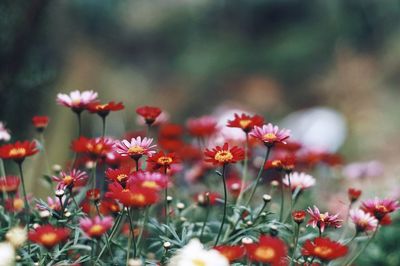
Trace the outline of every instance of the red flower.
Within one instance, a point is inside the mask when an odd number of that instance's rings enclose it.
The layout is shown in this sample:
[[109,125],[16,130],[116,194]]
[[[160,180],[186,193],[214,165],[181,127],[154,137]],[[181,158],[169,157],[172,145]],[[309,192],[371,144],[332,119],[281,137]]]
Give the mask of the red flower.
[[307,212],[303,210],[299,210],[297,211],[293,211],[292,213],[292,217],[295,222],[299,224],[302,224],[300,223],[304,222],[305,218],[307,214]]
[[295,168],[296,162],[296,157],[292,154],[288,154],[290,155],[286,155],[273,160],[268,160],[264,166],[265,169],[274,169],[278,171],[281,171],[290,172]]
[[285,243],[279,238],[261,235],[258,243],[247,244],[246,246],[247,253],[250,261],[257,262],[268,263],[273,266],[286,265],[285,258],[287,255],[287,249]]
[[32,118],[32,122],[34,126],[37,130],[38,132],[42,132],[47,128],[49,121],[49,117],[47,116],[35,116]]
[[310,256],[318,258],[323,261],[328,261],[333,260],[346,255],[348,251],[348,248],[338,242],[333,241],[328,238],[319,237],[312,240],[306,240],[303,247],[302,251],[302,255],[306,256]]
[[204,192],[196,195],[196,198],[198,205],[203,207],[212,206],[216,205],[218,202],[217,200],[222,197],[221,196],[219,193],[215,192]]
[[352,203],[358,200],[358,199],[362,193],[362,191],[354,188],[349,188],[348,191],[348,195],[349,199]]
[[29,240],[36,243],[41,245],[49,249],[53,248],[56,245],[68,239],[70,234],[70,230],[66,228],[58,228],[48,224],[46,225],[40,226],[34,230],[31,230],[28,235]]
[[11,159],[18,163],[22,163],[26,157],[31,156],[37,153],[38,152],[35,141],[24,141],[22,142],[18,141],[16,142],[11,144],[7,144],[0,147],[0,158],[3,159]]
[[339,214],[333,215],[329,214],[328,212],[322,213],[320,211],[315,205],[313,210],[310,206],[307,210],[307,211],[310,215],[311,216],[309,222],[308,220],[307,226],[311,225],[313,228],[318,227],[322,234],[323,231],[324,233],[325,228],[328,227],[340,228],[343,221],[338,218]]
[[143,107],[139,107],[136,109],[136,113],[141,116],[145,119],[146,124],[150,125],[153,124],[156,119],[161,113],[162,112],[160,108],[156,107],[148,106],[141,106]]
[[116,103],[112,101],[104,104],[97,102],[92,103],[87,106],[88,111],[92,113],[96,113],[100,116],[102,117],[106,117],[110,112],[111,111],[118,111],[124,109],[124,104],[123,106],[122,102]]
[[182,126],[177,124],[168,123],[160,126],[159,133],[159,139],[166,139],[164,138],[171,139],[179,139],[181,138],[183,134],[183,130],[184,130]]
[[242,129],[245,133],[249,133],[254,127],[255,126],[262,126],[264,122],[264,119],[260,116],[256,115],[252,116],[242,113],[239,117],[239,115],[235,113],[234,115],[234,119],[232,120],[228,120],[228,122],[227,126],[230,127],[238,128]]
[[108,168],[105,173],[107,177],[108,178],[113,181],[115,181],[124,185],[129,178],[131,174],[131,168],[129,167],[122,167],[117,169]]
[[0,177],[0,191],[3,192],[11,193],[15,193],[18,191],[19,183],[20,185],[20,180],[18,176],[6,176],[4,177]]
[[201,116],[203,117],[189,119],[186,124],[190,135],[194,136],[195,137],[203,138],[208,137],[216,133],[218,128],[217,127],[217,122],[213,117],[209,116]]
[[151,205],[156,203],[158,199],[158,194],[157,196],[156,190],[148,188],[135,186],[132,182],[127,184],[126,188],[124,188],[118,183],[114,182],[108,186],[109,192],[107,192],[106,197],[114,199],[119,201],[123,205],[128,207],[143,208]]
[[87,173],[83,171],[75,169],[72,169],[72,170],[68,172],[64,172],[64,171],[60,172],[59,176],[54,176],[52,177],[53,181],[57,182],[57,189],[66,189],[64,188],[72,189],[73,187],[82,185],[83,183],[88,177]]
[[398,202],[392,199],[383,199],[376,198],[372,199],[369,199],[362,202],[362,204],[361,209],[373,215],[373,216],[380,221],[384,219],[386,215],[397,210],[400,209],[400,206]]
[[85,233],[85,234],[91,238],[99,238],[104,234],[112,227],[113,223],[113,218],[109,216],[101,218],[102,217],[97,216],[93,218],[80,218],[79,223],[81,228]]
[[230,263],[236,260],[238,260],[242,258],[244,256],[245,252],[245,248],[242,246],[221,246],[223,245],[214,247],[215,251],[216,250],[228,259]]
[[164,168],[166,172],[166,169],[170,168],[171,165],[180,161],[176,156],[175,153],[171,153],[165,154],[164,152],[160,151],[148,158],[147,161],[147,162],[151,164],[154,169]]
[[25,206],[25,204],[23,198],[21,198],[17,196],[18,197],[12,198],[14,199],[10,198],[6,199],[5,205],[5,209],[10,212],[19,212],[23,210]]
[[93,201],[98,201],[100,198],[100,190],[98,189],[91,189],[87,191],[86,194],[87,199]]
[[240,147],[235,146],[230,149],[229,148],[228,143],[224,143],[223,147],[219,146],[217,146],[211,150],[207,149],[206,149],[204,153],[207,158],[204,160],[207,162],[213,163],[215,165],[224,165],[230,163],[235,163],[244,159],[244,153],[243,149],[239,148]]
[[232,177],[228,177],[226,181],[228,190],[229,190],[232,196],[237,197],[239,196],[240,192],[241,190],[242,192],[242,180],[236,176],[230,176]]
[[98,159],[106,158],[107,154],[111,152],[114,144],[114,141],[109,138],[97,138],[89,139],[85,137],[79,137],[78,139],[73,141],[72,143],[72,147],[73,151],[80,153],[84,153],[88,154],[91,158]]
[[103,215],[107,215],[111,213],[111,214],[118,213],[121,209],[119,204],[114,200],[106,199],[102,199],[104,200],[101,200],[99,205],[100,213]]

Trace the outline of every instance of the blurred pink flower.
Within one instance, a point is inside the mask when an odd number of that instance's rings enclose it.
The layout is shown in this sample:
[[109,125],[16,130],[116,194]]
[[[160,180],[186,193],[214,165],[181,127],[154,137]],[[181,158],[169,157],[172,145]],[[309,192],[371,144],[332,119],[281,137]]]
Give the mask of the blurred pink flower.
[[132,138],[131,141],[125,140],[120,141],[116,141],[116,142],[114,146],[116,152],[118,153],[122,156],[129,156],[135,159],[139,159],[142,155],[151,156],[156,152],[153,149],[157,146],[155,145],[151,145],[154,139],[145,137],[143,139],[139,136],[136,138]]
[[340,228],[341,226],[342,220],[338,219],[339,214],[333,215],[329,214],[328,212],[322,213],[321,214],[319,210],[314,204],[314,209],[311,209],[311,207],[308,208],[307,211],[310,215],[311,216],[309,222],[308,220],[307,226],[311,225],[314,228],[318,227],[320,229],[321,233],[324,232],[325,228],[328,227]]
[[382,175],[383,173],[383,166],[380,162],[376,161],[371,161],[367,162],[358,162],[349,164],[344,167],[342,172],[344,176],[345,176],[351,179],[356,179],[370,177],[377,177]]
[[314,186],[316,181],[312,176],[305,173],[294,172],[284,176],[282,181],[285,186],[289,188],[289,180],[290,182],[290,187],[292,191],[299,189],[303,190],[308,188]]
[[113,223],[113,218],[109,216],[108,216],[101,218],[97,216],[93,218],[81,218],[79,221],[80,226],[82,229],[86,234],[87,235],[92,238],[98,238],[100,237],[112,227]]
[[354,209],[350,210],[349,216],[353,223],[355,224],[357,232],[362,232],[375,230],[378,224],[378,220],[376,218],[360,209]]
[[6,128],[4,123],[2,122],[0,122],[0,141],[9,141],[11,137],[11,136],[8,129]]
[[284,129],[279,129],[278,126],[275,126],[270,123],[266,125],[264,125],[261,127],[255,126],[253,130],[250,132],[249,136],[256,138],[264,142],[265,145],[270,146],[268,145],[273,145],[276,143],[287,143],[284,141],[290,137],[290,130]]
[[59,93],[57,96],[57,103],[64,106],[71,108],[72,110],[76,112],[80,112],[84,110],[89,104],[94,102],[97,98],[98,95],[97,92],[91,91],[83,91],[81,92],[77,90],[76,91],[72,91],[69,95],[67,94]]

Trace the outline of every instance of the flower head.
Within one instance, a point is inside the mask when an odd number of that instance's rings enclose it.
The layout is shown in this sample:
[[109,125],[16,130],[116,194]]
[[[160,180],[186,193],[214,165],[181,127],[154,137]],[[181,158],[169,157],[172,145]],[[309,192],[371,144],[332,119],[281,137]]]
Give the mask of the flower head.
[[258,243],[247,244],[246,246],[247,253],[250,261],[255,262],[269,263],[271,266],[285,265],[285,258],[287,254],[287,248],[284,242],[280,239],[276,237],[267,236],[262,234],[259,239]]
[[282,181],[285,186],[288,187],[290,186],[291,190],[293,191],[297,189],[303,190],[311,187],[315,185],[315,179],[310,175],[300,172],[302,173],[296,172],[292,172],[294,173],[286,174]]
[[88,200],[95,201],[95,202],[99,200],[100,200],[100,195],[101,197],[100,193],[101,194],[99,189],[89,189],[86,193],[86,197]]
[[41,226],[40,226],[35,229],[30,231],[28,235],[29,240],[36,243],[41,245],[48,249],[50,249],[61,242],[62,242],[69,238],[70,230],[66,228],[58,228],[53,226],[49,224]]
[[83,181],[85,181],[88,177],[87,173],[83,171],[76,169],[72,169],[71,171],[67,172],[61,171],[59,175],[60,176],[53,176],[53,180],[58,183],[57,185],[57,189],[67,189],[65,188],[71,189],[75,186],[77,185],[81,185]]
[[312,240],[306,240],[303,246],[302,251],[302,255],[307,256],[312,256],[318,258],[323,261],[330,261],[346,255],[348,251],[348,248],[338,242],[333,241],[328,238],[319,237]]
[[152,145],[153,139],[151,138],[144,137],[143,139],[139,136],[136,138],[132,138],[130,142],[127,140],[117,141],[114,146],[115,151],[121,155],[122,156],[129,156],[134,159],[136,160],[140,159],[143,155],[150,156],[151,156],[156,152],[153,150],[156,146],[157,145]]
[[6,176],[4,177],[0,177],[0,192],[12,193],[16,193],[18,190],[20,183],[20,178],[17,176]]
[[42,132],[47,128],[49,121],[49,117],[47,116],[35,116],[32,118],[32,122],[34,126],[38,132]]
[[369,199],[362,202],[362,204],[361,209],[371,214],[377,219],[380,221],[388,214],[397,210],[400,208],[399,202],[392,199],[382,199],[376,198],[374,199]]
[[349,188],[348,191],[348,196],[351,203],[353,203],[358,200],[358,199],[362,193],[362,191],[354,188]]
[[308,220],[307,226],[311,225],[314,228],[318,227],[321,232],[324,232],[325,228],[328,227],[340,228],[341,226],[342,220],[338,219],[339,214],[333,215],[332,215],[327,212],[326,212],[322,214],[316,206],[315,205],[313,210],[310,206],[307,210],[307,211],[310,215],[311,216],[309,222]]
[[354,224],[355,224],[357,232],[358,232],[374,231],[378,224],[378,220],[373,216],[369,213],[367,213],[360,209],[353,209],[349,211],[349,216]]
[[222,246],[217,246],[213,248],[216,250],[228,259],[230,263],[231,263],[242,258],[245,254],[245,249],[244,247],[239,245],[234,246],[220,245]]
[[101,218],[97,216],[93,218],[80,218],[79,223],[81,228],[85,233],[85,234],[91,238],[99,238],[111,228],[113,224],[113,218],[110,216],[105,217]]
[[155,122],[156,118],[162,113],[161,109],[157,107],[147,106],[141,106],[136,109],[136,113],[141,116],[145,119],[146,124],[151,125]]
[[107,177],[108,178],[113,181],[115,181],[122,184],[126,183],[126,182],[129,178],[131,174],[131,170],[130,167],[123,167],[115,169],[109,168],[108,168],[105,173]]
[[292,217],[294,221],[298,224],[300,224],[304,221],[307,214],[307,212],[303,210],[299,210],[297,211],[293,211],[292,213]]
[[204,138],[213,135],[217,132],[218,128],[217,126],[217,122],[215,118],[210,116],[201,116],[203,117],[189,119],[186,124],[189,134],[194,137]]
[[235,113],[234,115],[234,119],[232,120],[228,120],[227,126],[230,127],[238,128],[242,129],[245,133],[249,133],[255,126],[262,126],[264,122],[264,120],[261,116],[257,115],[255,115],[251,116],[243,113],[239,116],[239,115]]
[[72,150],[79,153],[84,153],[90,156],[91,158],[96,159],[102,159],[106,158],[107,154],[111,152],[114,144],[113,140],[109,138],[102,138],[104,137],[90,139],[85,137],[79,137],[79,138],[73,141],[72,144]]
[[163,151],[159,151],[151,157],[150,156],[147,160],[147,162],[151,164],[154,169],[164,168],[164,170],[165,170],[171,167],[171,165],[176,163],[180,162],[180,161],[175,154],[176,153],[164,153]]
[[263,127],[255,126],[254,128],[250,133],[249,135],[253,137],[262,141],[267,146],[272,146],[276,144],[277,143],[287,143],[284,141],[290,137],[290,130],[284,129],[279,130],[278,126],[275,126],[270,123],[266,125],[261,126]]
[[0,141],[9,141],[11,138],[10,132],[9,131],[5,126],[3,122],[0,122]]
[[32,141],[17,141],[17,142],[9,144],[4,145],[0,147],[0,158],[3,159],[9,159],[13,160],[18,163],[22,163],[26,157],[31,156],[37,153],[38,151],[36,144],[36,142]]
[[86,109],[90,103],[94,102],[97,98],[98,95],[97,92],[91,91],[85,91],[81,92],[77,90],[76,91],[72,91],[69,95],[67,94],[59,93],[57,96],[57,103],[64,106],[71,108],[74,112],[79,113]]
[[235,163],[244,159],[244,150],[236,146],[231,147],[230,149],[228,143],[226,143],[221,147],[222,146],[217,146],[211,150],[207,149],[206,149],[204,153],[206,157],[205,161],[208,162],[212,163],[215,165],[223,165],[231,163]]
[[197,194],[195,200],[197,201],[198,205],[203,207],[212,206],[216,205],[218,203],[218,199],[222,198],[221,197],[221,195],[219,193],[215,192],[205,192]]
[[101,102],[95,102],[91,103],[87,106],[87,110],[92,113],[96,113],[101,117],[105,117],[112,111],[118,111],[124,109],[124,104],[123,106],[122,102],[116,103],[112,101],[104,104],[99,103]]
[[127,207],[142,208],[155,204],[158,200],[158,196],[156,190],[144,187],[140,187],[136,186],[133,182],[128,183],[124,189],[119,183],[114,182],[108,186],[108,192],[106,193],[106,197],[111,198],[118,201],[122,204]]
[[283,171],[287,173],[290,173],[295,168],[296,162],[296,158],[293,154],[289,154],[272,160],[268,160],[264,166],[265,169],[274,169],[278,171]]
[[142,187],[154,189],[159,191],[167,187],[169,182],[168,183],[169,179],[168,176],[157,172],[139,171],[132,174],[132,181],[140,187]]

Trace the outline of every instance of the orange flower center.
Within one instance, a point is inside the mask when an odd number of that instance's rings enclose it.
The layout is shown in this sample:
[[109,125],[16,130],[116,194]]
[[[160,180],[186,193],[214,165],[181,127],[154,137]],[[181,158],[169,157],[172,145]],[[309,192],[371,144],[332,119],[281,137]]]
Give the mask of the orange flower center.
[[128,153],[133,154],[143,154],[145,150],[143,147],[136,145],[134,146],[133,146],[128,149]]
[[24,206],[24,201],[20,198],[18,198],[14,200],[13,203],[14,210],[18,210],[17,211],[22,209]]
[[124,180],[129,176],[125,174],[120,174],[118,175],[117,175],[116,179],[120,182]]
[[266,133],[268,134],[264,134],[263,137],[264,140],[273,140],[277,138],[277,136],[273,133]]
[[9,156],[24,156],[26,153],[26,149],[24,148],[14,148],[9,151]]
[[278,167],[279,166],[281,166],[281,161],[279,160],[274,160],[273,162],[272,160],[272,164],[271,162],[272,166]]
[[96,224],[92,226],[89,231],[89,235],[95,236],[99,236],[103,234],[104,232],[105,231],[103,226],[99,224]]
[[239,123],[241,127],[242,128],[246,128],[250,125],[251,121],[252,120],[246,119],[242,120],[241,119]]
[[54,232],[49,232],[41,235],[40,238],[41,243],[42,243],[46,246],[50,246],[54,245],[57,239],[58,238],[56,233]]
[[98,110],[102,110],[105,109],[108,105],[109,104],[100,104],[96,106],[97,111]]
[[199,259],[193,259],[192,261],[193,265],[198,266],[206,266],[206,264],[203,260]]
[[272,260],[275,256],[275,250],[272,248],[270,247],[260,246],[255,250],[255,254],[254,255],[259,259],[263,261],[268,261]]
[[64,184],[66,185],[70,185],[73,181],[73,180],[72,176],[68,175],[64,177],[63,180]]
[[159,188],[159,185],[154,181],[147,180],[143,182],[142,183],[142,187],[153,188]]
[[172,163],[173,161],[174,160],[170,157],[166,156],[163,156],[159,157],[157,161],[159,163],[157,164],[164,165],[168,165]]
[[231,152],[230,151],[222,150],[217,152],[214,157],[215,160],[221,163],[225,163],[231,161],[233,158],[233,156]]
[[133,202],[141,203],[145,203],[146,202],[146,198],[143,194],[135,193],[131,193],[130,196],[130,200]]
[[376,208],[378,212],[383,213],[387,213],[388,211],[389,210],[385,207],[387,206],[381,205],[377,205]]
[[333,251],[332,248],[325,246],[318,246],[314,248],[314,253],[315,253],[319,256],[324,257],[329,256],[332,252]]
[[320,217],[321,221],[324,221],[326,217],[326,215],[324,214],[320,214]]

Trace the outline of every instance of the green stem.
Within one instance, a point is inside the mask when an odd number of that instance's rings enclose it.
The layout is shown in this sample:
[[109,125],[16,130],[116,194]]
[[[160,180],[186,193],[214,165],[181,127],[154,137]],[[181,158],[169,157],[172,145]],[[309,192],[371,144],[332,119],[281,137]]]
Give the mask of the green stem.
[[[280,183],[281,202],[280,211],[279,221],[282,222],[284,209],[284,186],[282,180],[283,182],[283,178],[281,178]],[[290,187],[290,178],[288,178],[289,180],[289,189]]]
[[249,138],[248,133],[246,133],[246,137],[244,150],[245,154],[243,171],[242,176],[241,188],[240,193],[237,200],[236,205],[237,206],[239,206],[241,203],[243,197],[244,191],[245,193],[245,188],[247,181],[248,160],[248,146]]
[[140,256],[142,248],[142,236],[144,231],[149,217],[150,207],[147,207],[145,210],[144,217],[142,222],[141,229],[139,233],[137,244],[138,246],[138,255]]
[[134,233],[134,227],[131,215],[131,209],[127,209],[126,212],[127,216],[128,216],[131,234],[129,236],[128,241],[127,258],[127,266],[128,264],[130,251],[131,241],[133,242],[133,257],[136,258],[136,243]]
[[[26,220],[27,232],[29,235],[30,217],[30,210],[28,201],[27,197],[27,193],[26,191],[24,177],[22,167],[22,162],[19,162],[18,165],[23,191],[24,202],[25,206],[24,207],[26,214]],[[28,253],[30,253],[30,241],[28,241]]]
[[299,232],[300,226],[298,223],[297,225],[294,237],[294,245],[290,264],[291,266],[294,265],[294,259],[297,247],[298,241]]
[[105,137],[106,127],[106,116],[102,116],[101,119],[102,117],[102,135],[101,135],[103,139]]
[[39,135],[40,140],[42,145],[43,153],[45,161],[46,168],[47,172],[47,174],[51,174],[51,170],[50,166],[49,159],[47,152],[45,141],[44,134],[43,132],[40,132]]
[[[165,193],[164,197],[165,203],[165,220],[167,227],[169,224],[169,204],[167,199],[168,197],[168,183],[165,188],[164,195]],[[164,167],[164,174],[167,175],[167,167]],[[167,233],[167,230],[166,231]]]
[[218,242],[222,232],[225,221],[226,216],[227,204],[227,189],[225,177],[226,164],[224,164],[222,170],[222,176],[224,191],[224,202],[223,215],[221,223],[217,237],[215,243],[214,247],[218,245]]
[[[120,212],[118,215],[112,228],[111,227],[111,232],[107,240],[108,243],[110,243],[116,232],[118,228],[123,216],[123,212]],[[104,246],[101,251],[97,257],[98,258],[94,261],[97,263],[100,259],[106,248],[106,246]]]
[[348,220],[349,222],[350,211],[352,206],[352,202],[351,201],[348,207],[345,220],[343,224],[344,226],[344,228],[339,238],[339,239],[343,240],[342,239],[345,237],[349,227]]
[[81,111],[77,112],[76,112],[78,123],[78,137],[82,136],[81,135],[82,130],[81,115]]
[[204,232],[205,227],[207,223],[210,211],[210,207],[208,202],[207,201],[206,212],[206,213],[203,223],[201,230],[200,237],[199,236],[200,241],[202,240]]
[[352,264],[365,250],[372,241],[376,235],[378,231],[379,227],[379,224],[375,229],[372,235],[369,239],[367,243],[365,244],[363,248],[361,248],[357,254],[349,261],[344,264],[345,266],[349,266],[352,265]]

